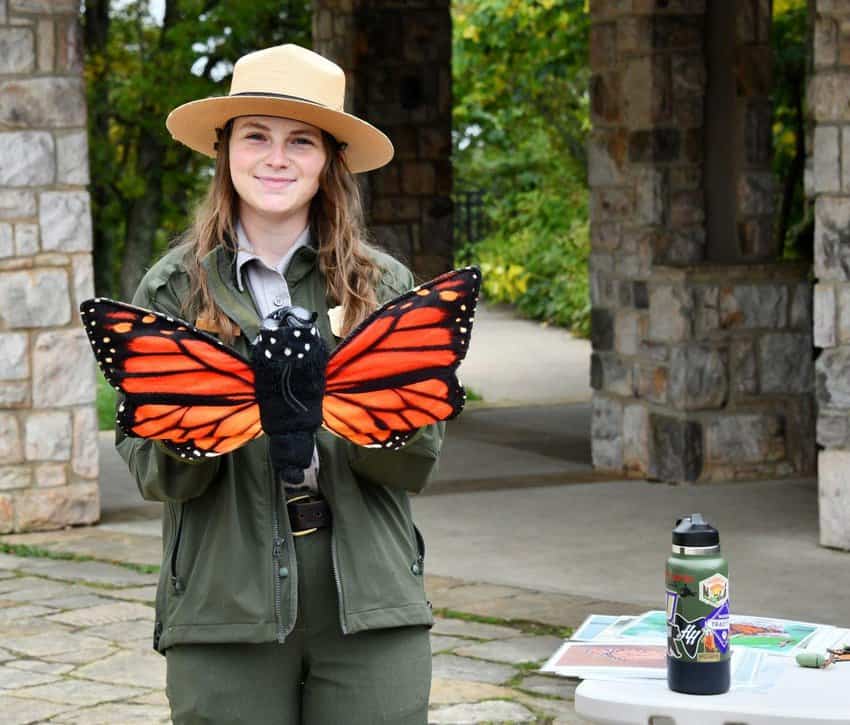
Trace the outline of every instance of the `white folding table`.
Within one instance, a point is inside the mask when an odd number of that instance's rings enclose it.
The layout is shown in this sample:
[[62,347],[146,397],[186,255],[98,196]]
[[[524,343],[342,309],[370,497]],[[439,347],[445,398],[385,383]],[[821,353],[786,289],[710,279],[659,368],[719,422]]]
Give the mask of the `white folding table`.
[[724,695],[704,696],[685,695],[670,691],[665,680],[584,680],[574,694],[576,713],[592,722],[622,725],[750,725],[806,725],[835,724],[850,725],[850,662],[837,663],[823,669],[802,668],[790,661],[788,667],[783,668],[777,680],[769,689],[762,691],[734,687]]

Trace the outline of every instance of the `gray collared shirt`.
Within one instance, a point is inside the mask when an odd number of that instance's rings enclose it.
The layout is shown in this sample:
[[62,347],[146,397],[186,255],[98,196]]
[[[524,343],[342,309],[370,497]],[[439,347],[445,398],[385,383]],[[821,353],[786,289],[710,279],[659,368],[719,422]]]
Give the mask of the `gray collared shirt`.
[[[284,276],[291,260],[298,249],[310,243],[310,229],[308,225],[296,239],[285,255],[274,267],[270,266],[256,253],[240,221],[237,221],[236,229],[239,245],[236,261],[236,282],[241,292],[247,286],[262,320],[277,308],[292,305],[290,292]],[[304,471],[305,477],[304,485],[314,490],[318,490],[318,469],[319,465],[317,449],[314,445],[313,457],[310,466]]]
[[264,318],[276,309],[291,304],[291,296],[284,276],[291,260],[298,249],[310,243],[310,229],[308,225],[295,240],[290,248],[276,266],[271,267],[256,253],[241,223],[237,222],[236,229],[239,245],[236,261],[236,281],[240,291],[244,291],[246,283],[261,318]]

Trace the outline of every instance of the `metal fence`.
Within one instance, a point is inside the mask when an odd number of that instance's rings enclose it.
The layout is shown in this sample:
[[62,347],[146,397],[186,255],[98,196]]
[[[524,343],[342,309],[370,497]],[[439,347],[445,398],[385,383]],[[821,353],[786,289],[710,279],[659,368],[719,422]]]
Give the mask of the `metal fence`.
[[453,194],[454,210],[454,235],[456,248],[466,244],[473,243],[483,238],[488,233],[488,220],[484,208],[484,196],[486,191],[482,189],[456,189]]

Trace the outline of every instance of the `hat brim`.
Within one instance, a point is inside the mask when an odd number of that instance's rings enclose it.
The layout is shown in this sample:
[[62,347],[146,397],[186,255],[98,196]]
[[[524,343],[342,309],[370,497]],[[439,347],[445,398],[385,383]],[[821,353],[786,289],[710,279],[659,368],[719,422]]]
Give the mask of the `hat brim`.
[[290,118],[316,126],[330,133],[339,141],[347,144],[343,155],[350,170],[355,173],[377,169],[389,163],[394,153],[393,145],[387,136],[377,128],[353,115],[309,102],[270,96],[241,96],[236,95],[202,99],[186,103],[172,110],[166,120],[166,126],[174,139],[199,152],[214,158],[217,153],[214,147],[216,140],[216,128],[221,128],[233,117],[248,115],[263,115]]

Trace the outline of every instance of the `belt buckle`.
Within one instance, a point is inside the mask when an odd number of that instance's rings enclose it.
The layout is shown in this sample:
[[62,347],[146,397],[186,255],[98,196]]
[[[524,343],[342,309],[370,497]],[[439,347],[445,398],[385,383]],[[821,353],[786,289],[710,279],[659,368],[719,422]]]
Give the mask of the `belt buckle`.
[[[293,537],[305,536],[315,532],[318,530],[318,527],[295,532],[291,532]],[[292,503],[302,500],[311,498],[309,494],[302,494],[291,498],[286,500],[287,508],[291,502]]]

